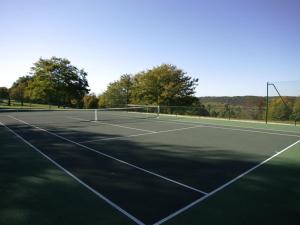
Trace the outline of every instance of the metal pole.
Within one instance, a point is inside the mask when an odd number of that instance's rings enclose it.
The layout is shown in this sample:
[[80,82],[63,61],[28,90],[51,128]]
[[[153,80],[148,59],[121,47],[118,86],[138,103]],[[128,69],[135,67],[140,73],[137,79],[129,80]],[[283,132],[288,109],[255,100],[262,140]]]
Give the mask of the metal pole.
[[267,89],[266,104],[266,109],[265,122],[267,125],[268,121],[268,108],[269,102],[268,104],[269,98],[268,100],[269,95],[268,97],[268,90],[269,84],[267,81]]
[[271,83],[273,84],[269,84],[273,86],[279,96],[286,107],[288,108],[288,107],[287,103],[286,103],[281,95],[278,90],[276,86],[274,85],[276,84]]

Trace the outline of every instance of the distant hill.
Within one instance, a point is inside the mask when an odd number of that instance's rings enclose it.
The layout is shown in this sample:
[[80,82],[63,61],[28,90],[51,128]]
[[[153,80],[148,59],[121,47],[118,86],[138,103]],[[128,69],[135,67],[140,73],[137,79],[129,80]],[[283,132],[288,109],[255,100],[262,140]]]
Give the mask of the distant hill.
[[236,96],[230,97],[226,96],[216,97],[211,97],[207,96],[209,97],[199,97],[200,101],[205,105],[212,104],[228,104],[234,106],[244,106],[248,107],[259,106],[263,105],[265,102],[265,97],[261,96]]

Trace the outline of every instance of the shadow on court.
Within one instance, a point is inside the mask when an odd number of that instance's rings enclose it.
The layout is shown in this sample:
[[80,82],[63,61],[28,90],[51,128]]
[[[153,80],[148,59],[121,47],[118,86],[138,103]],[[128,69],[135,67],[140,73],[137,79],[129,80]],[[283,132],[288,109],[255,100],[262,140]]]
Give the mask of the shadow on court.
[[41,225],[49,225],[53,224],[68,225],[70,224],[75,225],[89,224],[98,225],[106,224],[110,225],[117,224],[123,224],[125,225],[136,224],[128,218],[114,209],[105,202],[100,200],[96,196],[65,173],[56,167],[49,161],[36,152],[11,133],[4,127],[0,126],[0,200],[0,224],[5,225],[18,225],[22,224]]

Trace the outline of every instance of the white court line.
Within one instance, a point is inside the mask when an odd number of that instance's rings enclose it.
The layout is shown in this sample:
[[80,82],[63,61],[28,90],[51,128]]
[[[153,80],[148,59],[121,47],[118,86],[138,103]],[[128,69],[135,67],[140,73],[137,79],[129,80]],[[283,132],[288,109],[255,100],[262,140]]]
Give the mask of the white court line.
[[[234,126],[224,125],[212,125],[208,124],[199,122],[192,123],[194,122],[180,122],[172,120],[171,121],[157,120],[153,120],[154,122],[163,123],[182,124],[186,125],[189,124],[199,124],[201,123],[202,127],[212,128],[217,129],[231,130],[238,131],[253,133],[259,133],[271,135],[287,136],[292,137],[299,137],[300,139],[300,135],[286,134],[273,132],[261,131],[257,130],[241,129],[239,129],[244,127],[237,126],[235,126],[240,128],[234,128]],[[99,122],[99,123],[105,124],[113,126],[116,126],[124,128],[133,129],[147,132],[155,134],[158,132],[160,133],[160,131],[154,131],[141,129],[124,126],[113,124]],[[248,128],[253,129],[268,130],[266,129],[256,128],[252,128],[248,127]],[[80,118],[68,117],[74,119],[83,120]],[[92,121],[94,122],[98,122],[99,121]],[[170,129],[169,132],[173,131],[172,129],[171,131]],[[177,129],[174,129],[175,132]],[[280,130],[275,130],[278,131]],[[146,135],[148,134],[143,134]]]
[[125,139],[129,137],[134,137],[150,135],[163,133],[167,133],[177,131],[193,129],[201,127],[203,127],[202,125],[199,125],[195,126],[181,128],[173,129],[161,131],[158,131],[150,133],[135,134],[126,136],[115,137],[107,138],[103,138],[91,140],[79,142],[77,143],[86,143],[97,142],[111,140],[121,139]]
[[222,190],[231,184],[240,179],[251,172],[269,161],[275,157],[289,149],[299,143],[300,143],[300,139],[292,144],[286,147],[272,156],[268,158],[260,163],[241,174],[228,182],[210,192],[206,195],[200,198],[184,207],[178,210],[166,217],[160,220],[153,224],[154,225],[159,225],[171,219],[181,213],[185,211],[195,205],[199,203],[213,195],[218,192]]
[[166,177],[158,174],[149,170],[147,170],[143,168],[117,158],[109,155],[102,152],[89,147],[59,135],[55,133],[51,132],[47,130],[34,125],[32,125],[24,121],[12,116],[7,116],[18,121],[45,132],[72,143],[76,145],[98,154],[117,161],[124,164],[132,167],[144,172],[160,178],[176,184],[184,187],[191,190],[198,192],[198,193],[207,194],[207,193],[201,190],[182,183]]
[[[124,128],[129,129],[141,131],[152,133],[156,132],[155,131],[142,129],[130,127],[117,124],[113,124],[104,122],[96,121],[89,121],[92,122],[102,124],[112,126]],[[66,117],[68,118],[76,120],[81,120],[81,121],[84,119],[77,117]]]
[[[230,130],[247,132],[252,133],[259,133],[273,135],[285,136],[296,137],[300,137],[299,135],[282,134],[280,133],[268,132],[252,130],[243,129],[235,128],[224,127],[205,125],[207,124],[200,124],[202,125],[198,125],[189,127],[173,129],[162,131],[154,131],[147,133],[130,135],[126,136],[119,137],[103,138],[90,140],[78,142],[79,143],[88,143],[104,141],[111,140],[121,139],[133,137],[144,136],[162,133],[166,133],[171,132],[185,130],[191,129],[203,127],[202,128],[208,127],[207,128],[219,129]],[[184,124],[185,125],[192,124],[194,123],[175,122],[161,121],[157,121],[157,120],[153,122],[163,123],[182,124],[180,125]]]
[[[241,127],[239,128],[234,128],[234,126],[224,125],[212,125],[199,122],[180,122],[172,120],[171,121],[167,121],[159,120],[160,121],[155,121],[153,122],[164,123],[183,124],[187,125],[188,124],[201,124],[203,128],[204,127],[218,129],[230,130],[247,132],[252,133],[259,133],[266,134],[283,136],[298,137],[300,138],[300,135],[286,134],[273,132],[261,131],[257,130],[241,129],[239,129],[243,127],[237,126],[235,127]],[[246,127],[252,129],[268,130],[269,129],[254,128]],[[278,131],[280,130],[275,130]],[[298,132],[293,132],[296,133]],[[284,132],[283,130],[282,132]]]
[[73,174],[58,163],[45,154],[40,150],[11,129],[1,122],[0,123],[1,125],[5,127],[12,133],[33,149],[39,153],[60,169],[70,176],[75,180],[86,188],[100,198],[129,218],[139,225],[145,225],[145,224],[135,217],[120,207],[116,204],[100,193],[91,187]]

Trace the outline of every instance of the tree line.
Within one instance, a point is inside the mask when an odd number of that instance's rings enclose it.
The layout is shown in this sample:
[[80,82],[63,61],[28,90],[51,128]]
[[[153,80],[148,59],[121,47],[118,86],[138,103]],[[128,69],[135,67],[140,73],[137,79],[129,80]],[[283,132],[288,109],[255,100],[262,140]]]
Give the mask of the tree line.
[[201,103],[198,98],[194,96],[196,87],[198,83],[198,79],[191,78],[182,70],[173,65],[163,64],[153,68],[133,75],[127,74],[122,75],[120,79],[109,84],[106,91],[99,96],[99,107],[107,107],[122,106],[131,104],[144,105],[176,105],[197,106]]
[[73,66],[69,60],[55,57],[48,59],[39,59],[30,70],[29,74],[18,78],[9,89],[4,87],[0,88],[0,98],[4,98],[8,99],[8,105],[11,99],[21,102],[22,107],[25,102],[38,103],[68,107],[82,107],[82,100],[85,95],[89,93],[87,78],[87,74],[83,69],[79,70],[77,67]]
[[63,107],[92,108],[105,107],[123,107],[131,104],[156,105],[191,105],[195,106],[200,105],[199,99],[194,96],[198,80],[186,75],[184,71],[173,65],[167,64],[163,64],[148,70],[142,71],[136,74],[123,74],[120,79],[109,84],[106,91],[98,96],[90,92],[87,77],[87,73],[82,69],[80,70],[76,67],[67,59],[53,57],[49,59],[39,59],[30,70],[29,75],[21,76],[10,88],[0,87],[0,98],[7,99],[10,105],[10,98],[20,102],[22,106],[25,102],[48,104]]
[[[187,75],[183,70],[178,68],[174,65],[164,64],[133,74],[122,74],[119,79],[109,84],[104,92],[97,96],[93,93],[90,93],[89,85],[87,79],[87,72],[72,65],[68,59],[53,57],[49,59],[40,59],[34,63],[27,75],[19,77],[10,88],[0,87],[0,99],[7,99],[8,106],[11,99],[18,101],[22,105],[26,102],[47,104],[62,107],[87,108],[120,107],[135,105],[160,105],[163,113],[194,115],[218,117],[226,117],[246,119],[264,119],[266,110],[265,103],[265,97],[254,96],[218,97],[207,97],[197,98],[195,95],[195,89],[198,84],[199,80]],[[271,97],[269,107],[269,118],[273,120],[292,120],[299,117],[300,111],[300,98],[284,96],[283,101],[279,98]]]

